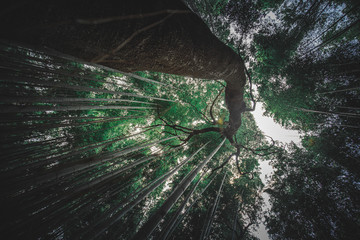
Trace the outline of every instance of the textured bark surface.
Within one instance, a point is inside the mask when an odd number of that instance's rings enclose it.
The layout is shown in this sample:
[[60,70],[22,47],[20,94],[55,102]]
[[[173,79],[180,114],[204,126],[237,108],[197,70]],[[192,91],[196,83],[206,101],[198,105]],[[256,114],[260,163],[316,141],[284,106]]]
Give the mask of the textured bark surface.
[[[241,113],[244,107],[243,100],[243,94],[245,82],[244,65],[239,56],[215,37],[197,15],[193,13],[179,0],[123,0],[119,1],[111,0],[74,0],[53,2],[45,1],[25,1],[18,3],[12,3],[4,8],[1,15],[1,38],[10,39],[49,47],[70,55],[89,61],[101,58],[97,63],[106,66],[128,72],[147,70],[205,79],[220,79],[225,80],[227,84],[225,92],[227,106],[230,113],[229,127],[225,130],[225,135],[229,136],[233,135],[241,124]],[[133,19],[116,20],[98,24],[83,24],[78,20],[100,19],[141,14],[152,13],[163,10],[178,10],[183,12],[173,14],[165,13],[152,16]],[[133,38],[118,51],[113,50],[117,48],[134,34]],[[161,23],[137,34],[139,30],[157,22]]]

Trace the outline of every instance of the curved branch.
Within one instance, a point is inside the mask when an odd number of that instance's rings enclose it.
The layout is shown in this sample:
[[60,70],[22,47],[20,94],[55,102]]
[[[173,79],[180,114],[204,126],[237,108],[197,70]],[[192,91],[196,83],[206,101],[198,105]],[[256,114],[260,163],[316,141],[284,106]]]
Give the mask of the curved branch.
[[243,175],[251,174],[250,180],[251,179],[255,178],[254,177],[253,172],[249,171],[251,172],[242,172],[240,169],[239,159],[239,155],[237,155],[236,158],[236,166],[240,176],[245,176]]
[[224,89],[226,86],[227,85],[224,85],[221,81],[217,80],[214,81],[218,82]]
[[189,133],[190,133],[195,130],[194,129],[181,126],[182,125],[173,124],[169,124],[166,120],[159,116],[159,119],[165,123],[166,124],[159,125],[162,126],[169,127],[175,130],[178,130],[188,134]]
[[209,132],[217,132],[221,133],[221,129],[217,127],[210,127],[206,128],[198,130],[193,130],[189,135],[184,141],[186,141],[186,142],[190,140],[193,136],[204,133]]
[[222,169],[229,161],[232,157],[236,155],[236,153],[231,153],[233,154],[229,155],[227,159],[219,166],[213,169],[212,170],[209,176],[209,177],[214,173],[220,169]]
[[[257,149],[255,150],[251,148],[246,147],[240,144],[238,145],[240,146],[246,150],[249,151],[258,156],[266,156],[277,153],[277,151],[264,153],[259,153],[256,151],[266,151],[263,149]],[[272,146],[271,147],[266,149],[267,150],[271,148]]]
[[274,148],[275,143],[274,139],[270,136],[266,135],[263,136],[270,138],[272,142],[271,146],[270,146],[266,148],[261,149],[257,149],[257,151],[266,151],[272,148],[273,146]]
[[215,103],[225,88],[223,87],[219,92],[218,94],[212,103],[211,107],[210,108],[210,116],[213,122],[213,124],[216,124],[216,121],[213,115],[213,108]]

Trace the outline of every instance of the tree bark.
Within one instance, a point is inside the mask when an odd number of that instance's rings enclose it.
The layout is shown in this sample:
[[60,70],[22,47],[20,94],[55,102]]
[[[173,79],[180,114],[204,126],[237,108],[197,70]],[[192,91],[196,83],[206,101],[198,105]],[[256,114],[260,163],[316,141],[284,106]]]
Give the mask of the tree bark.
[[[226,81],[225,98],[230,115],[229,124],[224,133],[228,138],[234,135],[241,124],[241,114],[244,110],[243,95],[245,82],[244,63],[238,55],[214,36],[200,18],[179,0],[124,0],[120,1],[110,0],[103,1],[95,0],[74,0],[70,1],[39,1],[21,4],[16,7],[6,6],[0,17],[1,37],[4,38],[46,46],[87,61],[92,61],[113,68],[128,72],[147,70],[205,79],[221,79]],[[159,12],[164,14],[154,14]]]

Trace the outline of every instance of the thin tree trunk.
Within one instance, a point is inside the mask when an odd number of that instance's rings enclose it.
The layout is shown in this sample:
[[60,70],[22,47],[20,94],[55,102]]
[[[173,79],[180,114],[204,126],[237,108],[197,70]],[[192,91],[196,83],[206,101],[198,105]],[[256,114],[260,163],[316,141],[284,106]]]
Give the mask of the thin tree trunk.
[[237,234],[236,230],[237,224],[238,213],[240,206],[240,200],[239,202],[236,210],[235,217],[232,230],[232,238],[230,239],[235,240]]
[[303,53],[303,57],[304,57],[310,53],[311,53],[315,50],[321,47],[325,46],[337,38],[341,36],[352,28],[360,23],[360,19],[358,19],[356,20],[346,27],[344,29],[340,30],[337,32],[332,36],[316,46],[311,49],[304,54]]
[[76,91],[82,91],[100,93],[107,93],[116,95],[120,96],[124,96],[142,98],[158,100],[162,101],[175,102],[172,100],[161,98],[148,96],[140,95],[132,93],[127,93],[103,89],[89,87],[81,86],[70,85],[66,83],[61,83],[47,80],[47,81],[40,79],[25,77],[8,77],[5,79],[11,83],[20,83],[31,86],[47,87],[56,88],[61,88],[68,89]]
[[320,38],[327,32],[331,29],[344,18],[348,15],[346,14],[348,14],[355,9],[356,9],[357,6],[355,6],[352,8],[344,14],[331,25],[325,30],[318,35],[315,39],[309,40],[311,41],[306,43],[308,46],[308,44],[313,42],[319,39]]
[[222,191],[223,184],[226,177],[226,173],[225,173],[218,191],[214,204],[210,213],[210,216],[207,218],[204,226],[205,226],[204,230],[201,235],[200,239],[203,240],[207,239],[210,233],[211,229],[211,227],[215,213],[217,209],[220,199],[220,195]]
[[[45,154],[44,158],[32,163],[25,165],[19,167],[18,171],[21,171],[27,169],[46,165],[50,163],[57,162],[62,159],[66,159],[72,156],[89,151],[89,150],[97,148],[101,146],[105,146],[109,144],[135,136],[136,136],[145,132],[149,130],[146,130],[141,132],[126,136],[115,137],[113,140],[109,139],[102,142],[94,143],[87,146],[81,147],[77,149],[71,149],[65,152],[59,153],[52,157],[49,155]],[[92,166],[97,163],[102,162],[108,161],[112,159],[110,156],[114,155],[114,153],[108,153],[110,154],[105,154],[100,158],[92,159],[90,162],[76,166],[71,166],[75,169],[79,169],[85,166]],[[157,140],[155,142],[135,147],[136,150],[134,148],[130,148],[123,150],[119,150],[118,156],[120,156],[133,152],[137,150],[140,150],[146,147],[157,143]],[[160,140],[160,142],[168,140],[175,137],[171,137],[166,139]]]
[[207,189],[211,184],[214,180],[215,178],[214,176],[204,188],[192,202],[188,208],[187,208],[186,212],[179,217],[179,216],[176,218],[174,223],[168,231],[164,233],[167,234],[165,239],[167,239],[173,232],[182,221],[183,219],[189,212],[193,206],[202,196],[202,195]]
[[156,109],[155,107],[151,107],[129,106],[102,106],[94,105],[86,106],[82,105],[74,106],[44,106],[39,105],[35,106],[23,106],[21,107],[17,106],[5,107],[0,109],[0,113],[19,113],[30,112],[51,111],[67,111],[65,112],[72,111],[92,110],[107,109],[121,109],[125,110],[130,109]]
[[353,107],[341,106],[337,106],[337,108],[348,109],[352,110],[356,110],[356,111],[360,110],[360,107]]
[[0,102],[5,103],[63,103],[84,102],[124,102],[135,103],[152,105],[156,105],[155,103],[145,102],[132,100],[115,98],[45,98],[31,97],[33,98],[25,97],[20,97],[12,98],[6,97],[8,98],[0,98]]
[[104,223],[99,226],[100,229],[94,233],[90,234],[93,236],[88,236],[92,239],[96,238],[98,236],[104,232],[108,227],[112,225],[116,222],[121,218],[150,193],[153,191],[172,175],[186,163],[192,159],[199,152],[207,145],[204,145],[204,146],[198,149],[198,150],[185,160],[176,168],[172,171],[171,171],[162,178],[161,181],[157,181],[156,184],[155,184],[150,187],[146,189],[143,189],[146,191],[141,192],[137,198],[130,202],[127,206],[123,208]]
[[[170,236],[171,233],[174,228],[179,217],[184,209],[185,209],[186,205],[189,201],[189,200],[193,195],[202,178],[206,172],[205,171],[194,185],[183,201],[183,203],[179,206],[178,210],[174,213],[168,224],[162,230],[158,239],[162,240],[166,240],[168,236]],[[210,183],[213,181],[211,180],[209,183]],[[208,185],[204,188],[206,189]]]
[[326,94],[335,93],[339,92],[352,91],[360,89],[360,87],[355,87],[351,88],[343,89],[331,91],[318,93],[319,94]]
[[195,169],[192,172],[189,176],[185,178],[180,182],[178,186],[173,192],[167,199],[157,212],[152,216],[149,219],[141,228],[133,238],[134,240],[139,239],[144,239],[148,238],[164,216],[165,216],[170,209],[177,200],[184,192],[196,176],[202,169],[212,158],[217,152],[226,140],[225,138],[210,155]]
[[314,113],[324,114],[329,115],[333,115],[346,116],[351,117],[360,118],[360,114],[352,113],[336,112],[329,112],[314,110],[302,108],[295,107],[295,109],[305,112]]

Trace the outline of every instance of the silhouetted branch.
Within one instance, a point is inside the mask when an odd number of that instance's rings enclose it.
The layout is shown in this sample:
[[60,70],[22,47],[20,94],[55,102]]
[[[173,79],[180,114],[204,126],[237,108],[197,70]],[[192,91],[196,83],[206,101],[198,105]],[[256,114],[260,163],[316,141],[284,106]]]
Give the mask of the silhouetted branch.
[[272,143],[269,147],[261,149],[257,149],[257,151],[266,151],[270,149],[275,145],[275,141],[274,140],[271,136],[265,135],[263,136],[270,138],[272,142]]
[[218,82],[224,89],[226,87],[221,81],[217,80],[215,81]]
[[221,165],[213,169],[212,170],[209,176],[209,177],[214,173],[220,169],[222,169],[229,161],[234,155],[235,157],[235,153],[232,153]]
[[277,153],[277,151],[264,153],[259,153],[256,151],[264,151],[263,149],[259,149],[255,150],[251,148],[246,147],[242,145],[239,145],[243,148],[248,151],[249,151],[258,156],[266,156]]
[[[253,149],[245,146],[241,144],[236,142],[237,143],[232,143],[233,146],[237,148],[237,149],[241,147],[242,148],[253,153],[254,154],[260,156],[267,156],[272,154],[277,153],[277,151],[264,153],[257,153],[260,151],[267,151],[274,147],[275,143],[274,139],[271,137],[267,135],[264,135],[272,140],[272,144],[269,147],[261,149]],[[235,135],[235,138],[237,141],[236,137]]]
[[198,130],[193,130],[185,140],[185,141],[189,141],[193,136],[204,133],[209,132],[219,132],[220,134],[221,130],[222,129],[215,127],[207,127],[209,128],[205,128]]
[[213,115],[213,108],[215,103],[221,94],[222,92],[225,88],[223,87],[219,92],[218,94],[212,103],[211,107],[210,108],[210,116],[213,122],[213,124],[216,124],[216,121]]

